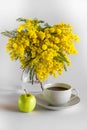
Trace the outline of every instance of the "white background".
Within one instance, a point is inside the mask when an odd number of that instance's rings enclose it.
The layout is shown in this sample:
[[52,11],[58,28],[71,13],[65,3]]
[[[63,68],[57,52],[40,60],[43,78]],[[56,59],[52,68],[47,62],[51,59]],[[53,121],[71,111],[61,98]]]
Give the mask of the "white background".
[[[78,55],[75,55],[71,57],[72,62],[72,66],[70,68],[69,67],[67,72],[63,73],[63,75],[54,81],[55,80],[51,79],[54,83],[55,81],[60,82],[65,82],[71,84],[73,87],[78,89],[79,91],[80,96],[81,100],[83,103],[81,107],[83,107],[84,110],[87,106],[85,103],[86,101],[87,103],[87,98],[86,94],[87,88],[87,56],[86,58],[87,54],[87,0],[0,0],[0,32],[13,29],[17,27],[19,23],[15,20],[20,17],[31,18],[29,17],[34,18],[36,17],[42,20],[44,20],[50,24],[54,24],[63,21],[66,23],[72,24],[74,27],[74,32],[78,34],[80,37],[80,42],[78,43],[76,43],[76,47],[79,53]],[[14,88],[21,87],[21,72],[20,65],[18,61],[11,61],[8,54],[6,52],[6,48],[7,38],[3,36],[0,33],[0,88],[5,88],[3,89],[12,88],[10,89]],[[82,125],[82,126],[81,130],[83,129],[86,130],[87,126],[85,122],[85,121],[87,118],[84,113],[82,117],[82,120],[80,116],[80,121]],[[77,128],[80,129],[79,125],[80,125],[78,120]],[[73,122],[74,116],[71,121]],[[79,118],[76,119],[79,120]],[[62,128],[61,125],[60,128]],[[84,129],[83,127],[84,125]]]

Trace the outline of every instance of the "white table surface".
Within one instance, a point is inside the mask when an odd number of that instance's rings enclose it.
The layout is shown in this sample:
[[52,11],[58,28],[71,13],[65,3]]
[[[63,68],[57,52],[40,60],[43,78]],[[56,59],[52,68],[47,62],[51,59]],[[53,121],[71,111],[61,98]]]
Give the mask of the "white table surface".
[[19,93],[12,91],[3,91],[1,88],[0,93],[0,130],[29,130],[49,130],[87,130],[87,104],[86,92],[81,92],[85,94],[80,95],[80,99],[81,99],[80,103],[72,107],[65,109],[57,111],[48,110],[41,107],[37,105],[34,111],[30,113],[23,113],[18,110],[17,101],[18,98],[21,93]]

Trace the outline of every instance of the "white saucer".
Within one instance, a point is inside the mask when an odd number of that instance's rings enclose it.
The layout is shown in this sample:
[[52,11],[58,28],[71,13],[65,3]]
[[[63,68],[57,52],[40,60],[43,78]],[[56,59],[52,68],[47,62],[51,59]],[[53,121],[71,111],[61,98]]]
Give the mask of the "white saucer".
[[[43,95],[42,94],[38,94],[36,95],[37,103],[38,105],[47,109],[55,110],[59,110],[67,108],[75,105],[79,103],[80,102],[80,98],[77,96],[73,95],[71,96],[71,100],[67,103],[62,105],[54,106],[51,105],[45,101]],[[74,98],[73,99],[73,97],[74,97]]]

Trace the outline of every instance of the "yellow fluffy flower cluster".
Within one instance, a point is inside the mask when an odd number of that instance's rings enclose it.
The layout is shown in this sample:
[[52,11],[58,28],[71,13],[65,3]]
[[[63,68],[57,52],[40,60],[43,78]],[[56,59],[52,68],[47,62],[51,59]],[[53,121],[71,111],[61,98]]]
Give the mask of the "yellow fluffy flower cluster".
[[30,19],[18,18],[20,19],[16,19],[20,22],[22,21],[23,23],[19,25],[19,26],[16,30],[3,32],[3,34],[9,37],[7,45],[6,44],[7,51],[10,55],[10,57],[12,60],[16,60],[18,59],[20,61],[22,69],[26,69],[24,68],[28,67],[30,73],[30,77],[33,81],[33,77],[36,76],[39,81],[42,82],[48,78],[48,76],[53,75],[56,77],[61,74],[62,74],[65,69],[66,71],[66,66],[70,66],[71,62],[69,58],[69,55],[72,54],[77,54],[77,51],[74,45],[74,42],[78,42],[79,41],[79,37],[71,31],[73,27],[69,24],[61,23],[50,26],[48,23],[44,23],[44,21],[40,21],[37,19]]

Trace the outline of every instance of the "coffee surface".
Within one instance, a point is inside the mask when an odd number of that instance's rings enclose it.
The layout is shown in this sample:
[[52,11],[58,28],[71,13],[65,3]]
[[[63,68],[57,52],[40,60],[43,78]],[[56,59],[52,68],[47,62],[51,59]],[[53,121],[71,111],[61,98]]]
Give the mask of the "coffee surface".
[[59,91],[63,91],[68,90],[68,88],[62,87],[58,87],[60,86],[56,87],[50,87],[46,89],[50,90]]

